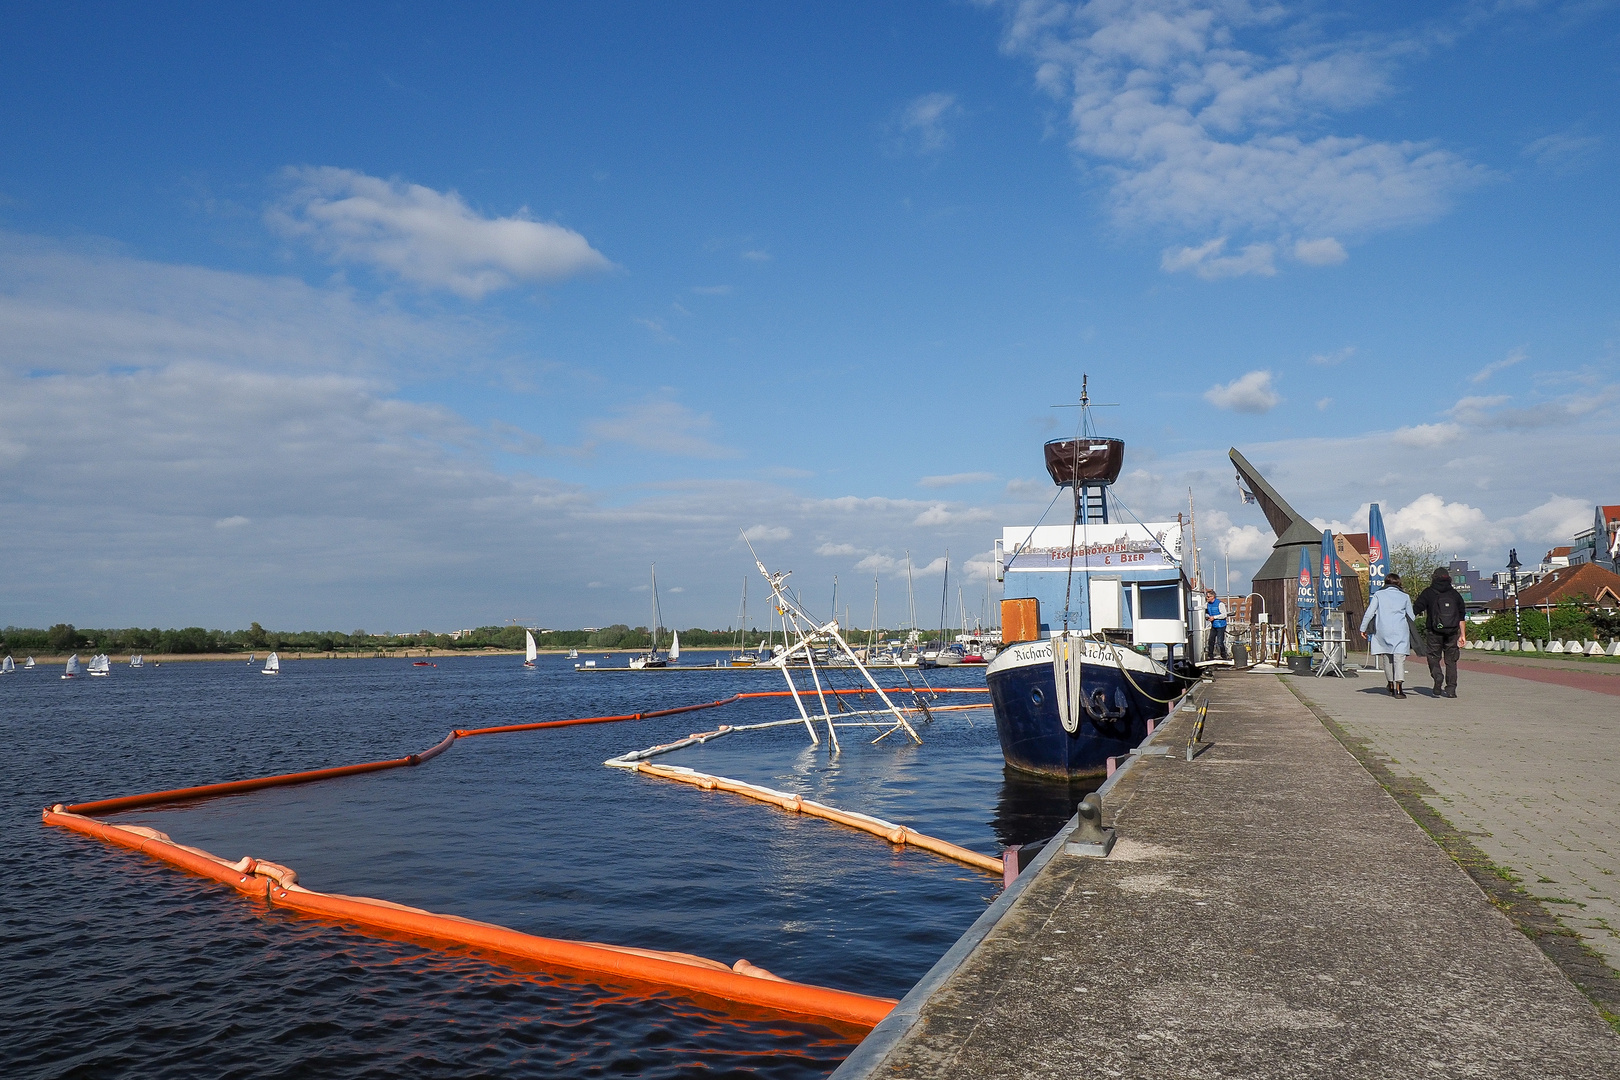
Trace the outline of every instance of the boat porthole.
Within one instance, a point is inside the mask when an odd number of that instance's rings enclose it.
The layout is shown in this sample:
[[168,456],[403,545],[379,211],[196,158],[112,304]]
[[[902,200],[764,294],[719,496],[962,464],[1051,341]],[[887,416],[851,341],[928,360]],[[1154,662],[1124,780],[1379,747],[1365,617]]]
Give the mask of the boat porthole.
[[1044,695],[1043,690],[1037,687],[1030,690],[1030,697],[1032,704],[1039,708],[1044,702]]

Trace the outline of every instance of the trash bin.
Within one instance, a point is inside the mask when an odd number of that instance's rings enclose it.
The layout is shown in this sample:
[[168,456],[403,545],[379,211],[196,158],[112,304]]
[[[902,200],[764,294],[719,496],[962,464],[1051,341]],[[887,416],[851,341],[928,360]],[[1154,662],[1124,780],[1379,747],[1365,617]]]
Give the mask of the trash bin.
[[1301,675],[1310,675],[1312,671],[1312,656],[1308,655],[1286,657],[1290,673]]
[[1248,650],[1246,644],[1241,642],[1237,642],[1232,645],[1232,659],[1236,668],[1245,668],[1249,666]]

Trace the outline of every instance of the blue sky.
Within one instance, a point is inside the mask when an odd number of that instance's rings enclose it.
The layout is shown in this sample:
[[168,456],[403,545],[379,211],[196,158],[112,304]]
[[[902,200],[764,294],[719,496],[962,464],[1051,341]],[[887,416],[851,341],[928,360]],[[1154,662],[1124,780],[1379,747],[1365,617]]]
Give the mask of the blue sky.
[[905,551],[934,612],[946,548],[970,611],[985,602],[988,550],[1003,524],[1030,524],[1050,499],[1038,443],[1067,429],[1083,371],[1130,449],[1121,494],[1142,517],[1173,516],[1194,490],[1206,559],[1230,552],[1235,585],[1260,562],[1270,538],[1257,511],[1239,505],[1224,450],[1239,445],[1307,515],[1355,527],[1378,500],[1397,540],[1424,538],[1492,567],[1513,543],[1535,554],[1589,523],[1594,501],[1617,502],[1617,151],[1620,15],[1607,3],[1284,5],[1144,1],[1066,4],[364,6],[10,8],[0,51],[0,491],[4,621],[417,628],[522,620],[557,626],[645,620],[647,565],[656,558],[671,622],[725,626],[747,570],[742,529],[816,601],[837,577],[861,624],[879,576],[887,623],[903,618]]

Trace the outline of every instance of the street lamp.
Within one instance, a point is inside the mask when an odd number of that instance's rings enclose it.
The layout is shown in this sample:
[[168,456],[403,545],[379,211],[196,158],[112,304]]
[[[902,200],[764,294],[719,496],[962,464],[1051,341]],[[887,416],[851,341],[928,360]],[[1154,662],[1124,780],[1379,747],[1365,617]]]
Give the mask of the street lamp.
[[1508,565],[1510,573],[1515,606],[1515,627],[1516,643],[1522,640],[1522,631],[1520,623],[1519,591],[1517,583],[1517,573],[1521,565],[1517,560],[1516,548],[1510,550]]

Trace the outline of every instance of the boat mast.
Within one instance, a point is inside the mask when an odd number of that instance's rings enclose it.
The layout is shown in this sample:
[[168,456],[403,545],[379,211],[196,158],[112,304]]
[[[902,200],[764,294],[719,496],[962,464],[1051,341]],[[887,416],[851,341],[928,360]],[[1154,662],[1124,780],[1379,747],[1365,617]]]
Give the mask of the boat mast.
[[661,625],[661,613],[656,582],[656,565],[655,561],[652,565],[652,583],[654,623],[652,635],[652,646],[651,653],[655,655],[657,651],[659,632]]
[[942,589],[939,648],[943,649],[946,640],[945,631],[946,614],[948,598],[949,562],[949,551],[947,547],[945,559],[944,573],[942,583]]
[[869,661],[874,655],[876,637],[879,621],[879,577],[874,574],[874,599],[871,626],[869,631],[868,650],[868,657]]
[[916,614],[913,585],[912,566],[908,550],[906,550],[906,557],[908,592],[908,611],[909,615],[908,630],[908,638],[915,634],[916,628]]

